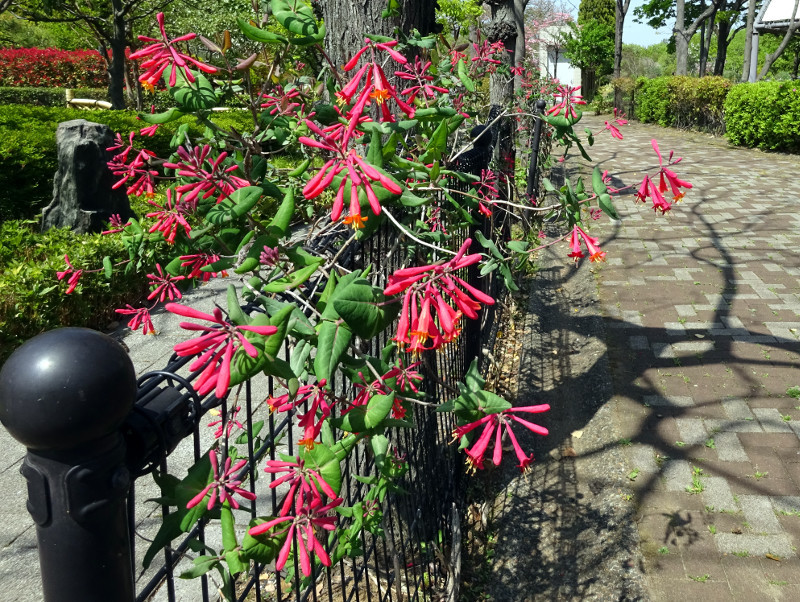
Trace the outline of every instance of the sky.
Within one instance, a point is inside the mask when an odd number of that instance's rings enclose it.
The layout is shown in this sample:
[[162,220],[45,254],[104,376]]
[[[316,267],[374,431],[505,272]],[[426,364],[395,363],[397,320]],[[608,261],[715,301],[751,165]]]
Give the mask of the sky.
[[[633,11],[637,7],[645,3],[645,0],[632,0],[629,10],[626,16],[623,32],[623,43],[628,44],[635,44],[643,46],[649,46],[660,42],[668,38],[671,34],[671,27],[665,27],[659,30],[654,29],[645,24],[635,23]],[[573,15],[577,16],[579,0],[566,0],[566,3],[572,7],[571,11]]]

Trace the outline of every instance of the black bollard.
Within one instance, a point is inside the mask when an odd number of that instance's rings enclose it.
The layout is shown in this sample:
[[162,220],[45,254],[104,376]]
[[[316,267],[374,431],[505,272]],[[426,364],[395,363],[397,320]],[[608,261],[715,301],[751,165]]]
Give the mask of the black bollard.
[[14,438],[29,449],[20,471],[28,481],[28,510],[36,523],[44,602],[126,602],[134,600],[134,584],[126,505],[131,479],[125,464],[125,448],[119,428],[135,403],[137,390],[134,368],[125,350],[111,338],[89,329],[65,328],[44,333],[30,340],[13,353],[0,371],[0,420]]

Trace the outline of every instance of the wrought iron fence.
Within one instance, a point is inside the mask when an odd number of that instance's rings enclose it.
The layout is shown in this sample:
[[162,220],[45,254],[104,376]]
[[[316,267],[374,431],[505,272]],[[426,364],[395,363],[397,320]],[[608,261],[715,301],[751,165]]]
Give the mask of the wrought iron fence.
[[[161,522],[170,520],[170,506],[150,503],[151,512],[141,515],[141,498],[158,498],[158,491],[143,476],[155,470],[161,474],[176,473],[175,450],[191,463],[199,460],[211,445],[202,426],[213,409],[225,414],[238,405],[244,412],[245,432],[258,434],[239,438],[250,459],[239,475],[257,498],[236,523],[246,525],[252,517],[274,515],[279,493],[267,486],[276,476],[259,474],[259,466],[296,446],[297,434],[291,424],[291,414],[271,415],[264,398],[281,394],[277,382],[268,377],[247,382],[220,401],[213,393],[201,397],[192,385],[200,373],[187,370],[190,359],[174,356],[165,368],[139,376],[134,393],[125,386],[131,368],[115,360],[117,351],[96,349],[97,366],[90,366],[84,378],[94,408],[103,408],[102,402],[112,389],[119,398],[136,397],[128,417],[101,416],[97,427],[87,427],[79,438],[66,434],[73,417],[64,417],[63,441],[45,437],[41,416],[32,436],[25,435],[29,420],[25,399],[64,396],[64,391],[31,392],[30,380],[42,381],[35,354],[55,348],[68,363],[69,346],[63,348],[58,330],[40,336],[50,338],[16,352],[2,371],[15,375],[0,384],[0,411],[8,430],[30,448],[23,470],[29,484],[29,508],[37,523],[45,600],[133,600],[119,583],[118,574],[92,575],[105,561],[104,554],[135,576],[136,602],[151,600],[213,600],[225,587],[227,596],[240,601],[338,600],[397,601],[454,598],[458,580],[458,538],[463,476],[454,446],[448,445],[454,425],[452,414],[436,413],[435,402],[458,395],[456,385],[473,359],[490,357],[482,348],[491,346],[497,326],[496,307],[484,311],[480,322],[465,326],[467,332],[440,351],[422,354],[426,405],[413,405],[414,429],[395,429],[389,437],[396,454],[406,459],[409,469],[399,484],[402,491],[390,493],[382,505],[382,537],[362,532],[362,555],[320,572],[314,566],[310,587],[302,589],[297,565],[293,583],[286,583],[286,573],[255,563],[231,583],[222,583],[210,573],[190,582],[175,580],[193,556],[207,546],[214,548],[217,534],[202,520],[180,539],[169,542],[161,553],[163,560],[142,572],[142,559]],[[309,244],[315,253],[339,254],[338,262],[350,269],[377,266],[371,275],[377,285],[408,260],[406,246],[393,230],[382,228],[365,241],[352,244],[342,254],[339,247],[348,234],[334,226]],[[95,538],[84,545],[87,568],[54,566],[59,539],[69,532],[70,520],[86,514]],[[375,459],[357,445],[343,470],[342,496],[346,506],[362,499],[366,485],[355,477],[371,473]],[[466,275],[471,284],[496,297],[499,287],[494,273],[483,279],[473,270]],[[363,351],[378,356],[392,335],[388,332],[367,343]],[[91,347],[96,340],[79,329],[64,329],[76,344]],[[337,374],[331,383],[337,395],[351,395],[349,380]],[[486,237],[509,231],[490,219],[480,226]],[[117,455],[126,449],[124,460],[109,453],[100,466],[96,457],[99,441]],[[124,519],[127,507],[127,527],[118,533],[102,521]],[[452,240],[462,240],[475,231],[449,232]],[[96,501],[101,476],[109,494]],[[289,362],[294,343],[290,340],[281,351]],[[88,373],[110,362],[101,378]],[[323,290],[323,279],[310,283],[310,289]],[[98,507],[114,509],[110,515],[104,510],[94,519]],[[245,306],[246,312],[259,311],[257,306]],[[71,490],[70,475],[78,475]],[[109,545],[97,547],[97,537]],[[66,459],[55,466],[53,457]],[[7,401],[20,400],[14,408]]]

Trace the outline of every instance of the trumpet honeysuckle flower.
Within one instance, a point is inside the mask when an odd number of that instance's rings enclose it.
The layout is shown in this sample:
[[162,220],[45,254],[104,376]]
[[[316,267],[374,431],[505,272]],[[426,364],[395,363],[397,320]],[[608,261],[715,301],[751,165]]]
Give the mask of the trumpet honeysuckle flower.
[[181,267],[188,267],[190,272],[186,276],[187,279],[198,278],[205,282],[209,281],[213,277],[221,276],[226,278],[228,274],[224,271],[218,272],[203,271],[202,268],[213,264],[220,260],[220,256],[214,253],[200,252],[201,253],[180,256],[181,261]]
[[498,413],[488,414],[477,420],[458,427],[452,432],[455,441],[459,440],[465,435],[478,428],[483,427],[476,441],[466,451],[468,468],[473,472],[479,469],[483,469],[485,456],[490,444],[494,438],[492,462],[496,467],[502,462],[502,442],[503,432],[507,433],[519,463],[518,467],[524,472],[529,471],[529,466],[533,459],[533,454],[527,455],[522,449],[511,427],[513,423],[520,424],[534,433],[540,435],[548,435],[548,429],[519,417],[518,413],[541,413],[550,410],[549,404],[509,408]]
[[150,281],[150,286],[155,287],[147,298],[149,300],[159,298],[159,302],[164,302],[167,297],[171,300],[182,298],[182,295],[175,282],[186,279],[184,275],[176,276],[164,272],[160,264],[156,263],[157,274],[147,274],[147,277]]
[[591,261],[604,261],[606,254],[598,247],[599,243],[598,239],[589,235],[582,229],[575,224],[570,236],[570,247],[571,251],[567,256],[575,259],[576,264],[579,258],[585,257],[582,250],[582,244],[585,244]]
[[177,73],[180,68],[189,83],[194,83],[195,78],[188,66],[192,65],[205,73],[216,73],[217,69],[178,51],[175,44],[181,42],[192,40],[196,38],[196,33],[190,33],[170,40],[166,34],[164,12],[159,12],[156,18],[161,35],[160,39],[139,35],[138,40],[145,42],[151,42],[151,44],[131,54],[129,58],[133,60],[146,59],[141,66],[143,71],[138,80],[155,86],[159,81],[163,73],[168,67],[172,67],[169,79],[169,86],[174,87],[177,82]]
[[286,483],[290,484],[279,511],[279,516],[286,516],[290,514],[293,505],[297,512],[304,506],[316,501],[323,502],[323,494],[330,499],[335,499],[337,496],[335,492],[318,471],[308,464],[298,455],[294,461],[268,460],[266,464],[265,472],[273,474],[286,473],[270,482],[269,488],[274,489]]
[[117,189],[131,181],[126,190],[126,194],[140,196],[144,193],[148,196],[154,195],[154,185],[158,172],[150,167],[150,159],[156,156],[154,152],[144,149],[139,151],[130,163],[126,164],[129,148],[107,162],[109,170],[120,179],[112,185],[112,189]]
[[76,270],[70,261],[69,257],[65,254],[64,258],[67,266],[67,269],[63,271],[57,272],[57,279],[60,281],[69,276],[67,283],[68,285],[65,294],[69,294],[74,291],[84,271],[80,269]]
[[493,298],[473,287],[455,275],[456,271],[480,261],[481,254],[466,255],[472,239],[467,239],[458,252],[450,261],[430,265],[399,269],[391,275],[383,294],[388,296],[405,292],[395,340],[400,348],[414,354],[429,349],[436,349],[457,337],[461,330],[460,321],[462,314],[474,319],[481,304],[491,305],[495,302]]
[[176,344],[173,349],[180,357],[198,356],[189,366],[190,371],[203,371],[193,385],[201,396],[213,390],[217,398],[223,398],[230,385],[232,357],[241,348],[252,358],[258,357],[258,350],[245,338],[243,330],[267,336],[277,333],[276,326],[238,326],[225,319],[221,309],[215,307],[213,316],[184,305],[169,302],[165,307],[168,311],[184,317],[211,322],[212,325],[197,324],[192,322],[181,322],[180,327],[187,330],[204,332],[200,337]]
[[185,216],[193,211],[193,208],[184,203],[179,192],[175,196],[175,201],[173,204],[173,189],[167,189],[166,194],[166,202],[163,207],[151,200],[147,202],[160,210],[149,213],[145,217],[156,218],[156,222],[149,230],[150,233],[161,231],[168,244],[174,244],[175,239],[179,228],[182,227],[188,238],[191,228]]
[[207,505],[208,510],[213,509],[219,499],[220,504],[227,502],[235,509],[239,509],[239,503],[233,496],[238,495],[250,501],[256,500],[256,494],[240,487],[242,480],[235,475],[247,464],[247,460],[241,459],[232,465],[232,459],[228,456],[220,472],[218,452],[216,448],[209,451],[213,476],[212,481],[199,493],[187,503],[186,508],[189,509],[201,503],[209,492],[212,492]]
[[224,415],[217,410],[211,410],[211,413],[219,416],[220,417],[207,424],[208,427],[217,427],[214,433],[215,439],[220,439],[223,435],[230,436],[234,428],[245,429],[244,425],[236,419],[237,413],[241,410],[241,406],[236,406],[229,409],[227,413]]
[[144,307],[138,308],[134,308],[129,304],[124,308],[115,309],[115,312],[124,315],[129,315],[131,317],[127,325],[132,331],[136,331],[142,325],[142,334],[146,335],[150,333],[155,333],[155,329],[152,322],[149,308]]
[[331,512],[343,502],[343,498],[336,498],[323,505],[321,500],[314,500],[295,511],[295,515],[282,516],[265,522],[250,528],[248,533],[254,537],[268,533],[279,525],[289,523],[287,528],[281,534],[285,533],[285,539],[276,561],[275,567],[278,571],[283,570],[292,551],[298,556],[302,574],[307,577],[311,575],[311,555],[314,554],[324,566],[331,566],[330,557],[321,542],[317,539],[316,534],[317,530],[328,531],[333,531],[336,527],[337,516]]
[[413,65],[409,64],[403,69],[395,71],[395,76],[398,78],[415,82],[415,84],[406,89],[401,91],[400,94],[408,97],[407,101],[412,104],[416,97],[421,94],[422,99],[435,98],[437,92],[443,94],[449,93],[448,89],[430,84],[435,79],[433,75],[426,73],[432,64],[430,60],[423,64],[419,56],[417,56]]
[[324,421],[331,415],[332,405],[329,399],[330,393],[326,388],[327,380],[322,378],[319,382],[301,386],[292,398],[288,393],[275,398],[271,397],[266,400],[271,411],[285,412],[291,410],[297,410],[303,404],[308,404],[306,412],[299,416],[298,423],[304,430],[304,437],[297,443],[311,449],[315,445],[316,439],[319,435]]
[[672,204],[663,197],[663,193],[671,191],[673,195],[672,202],[677,202],[685,196],[685,191],[680,189],[692,189],[692,184],[679,178],[676,173],[667,167],[678,164],[683,158],[673,159],[674,151],[670,151],[666,167],[657,142],[652,138],[651,144],[659,160],[659,183],[657,187],[649,176],[645,176],[635,198],[644,202],[648,196],[652,198],[654,210],[664,213],[670,210]]
[[319,140],[300,136],[299,143],[329,151],[338,155],[333,159],[327,161],[320,170],[306,184],[303,190],[304,197],[310,200],[318,196],[331,185],[335,176],[341,173],[342,177],[334,201],[331,213],[331,219],[336,222],[343,214],[346,194],[349,200],[349,213],[344,222],[358,228],[363,227],[366,217],[362,216],[359,195],[360,190],[364,190],[372,212],[376,215],[381,214],[381,205],[371,185],[376,182],[393,194],[399,194],[403,191],[393,180],[368,163],[353,149],[346,151],[340,137],[329,135],[308,119],[306,123],[310,130],[317,135]]
[[300,102],[294,102],[295,99],[301,99],[299,88],[293,88],[287,91],[281,86],[276,86],[271,95],[265,94],[262,97],[267,101],[261,104],[262,108],[270,109],[269,114],[272,116],[294,116],[298,113],[297,108],[300,107],[300,111],[304,110]]
[[181,195],[185,202],[192,202],[199,198],[206,199],[219,192],[217,203],[221,202],[236,190],[250,185],[249,180],[230,174],[238,169],[238,165],[224,166],[224,162],[227,157],[227,152],[222,152],[215,158],[210,155],[212,149],[208,144],[201,147],[178,147],[177,152],[180,159],[179,163],[164,163],[165,168],[175,169],[178,176],[194,178],[196,181],[177,186],[176,191]]
[[577,114],[573,105],[585,105],[586,101],[577,93],[580,89],[580,86],[558,85],[553,98],[560,101],[545,113],[548,115],[558,115],[563,111],[566,118],[576,118]]

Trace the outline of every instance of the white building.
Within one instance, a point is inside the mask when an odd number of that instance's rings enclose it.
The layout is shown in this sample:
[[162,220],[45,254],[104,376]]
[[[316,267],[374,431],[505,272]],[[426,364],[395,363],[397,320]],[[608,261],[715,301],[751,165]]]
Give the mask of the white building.
[[536,57],[541,75],[556,78],[562,83],[577,86],[581,86],[581,72],[580,68],[573,66],[564,54],[563,37],[572,31],[568,25],[554,25],[541,29],[538,35],[540,41],[535,47],[537,51]]

